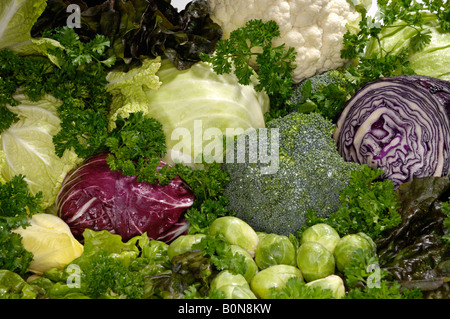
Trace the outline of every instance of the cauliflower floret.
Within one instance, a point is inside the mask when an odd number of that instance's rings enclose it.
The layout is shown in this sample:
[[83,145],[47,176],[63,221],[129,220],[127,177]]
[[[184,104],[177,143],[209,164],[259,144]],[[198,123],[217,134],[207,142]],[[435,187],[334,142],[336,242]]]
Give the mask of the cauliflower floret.
[[260,19],[264,21],[273,20],[279,25],[281,36],[273,42],[275,46],[285,43],[287,47],[295,47],[297,54],[296,62],[297,67],[293,74],[295,82],[299,82],[314,75],[342,66],[346,61],[341,58],[340,53],[343,46],[343,36],[347,30],[347,24],[352,25],[358,24],[361,16],[347,0],[209,0],[213,12],[212,19],[221,26],[224,32],[224,38],[228,38],[232,31],[245,25],[247,21],[254,19]]

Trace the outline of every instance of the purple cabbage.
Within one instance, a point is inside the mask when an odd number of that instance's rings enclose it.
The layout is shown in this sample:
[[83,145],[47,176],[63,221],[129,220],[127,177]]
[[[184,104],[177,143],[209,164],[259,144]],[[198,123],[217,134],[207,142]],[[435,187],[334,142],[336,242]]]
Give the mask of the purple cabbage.
[[[126,241],[133,237],[147,232],[148,238],[169,242],[188,231],[189,225],[184,216],[184,212],[193,205],[194,198],[193,194],[179,177],[174,178],[168,185],[152,184],[145,182],[138,182],[136,176],[125,176],[119,171],[111,171],[106,161],[107,154],[99,154],[88,159],[79,167],[68,174],[64,180],[56,201],[58,215],[67,223],[76,238],[82,239],[83,230],[90,229],[97,231],[106,230],[119,235]],[[160,165],[166,165],[162,161]]]
[[385,173],[380,177],[392,180],[395,187],[416,177],[444,176],[448,174],[450,166],[450,126],[449,122],[450,102],[450,83],[445,81],[425,76],[411,75],[402,75],[389,78],[383,78],[367,84],[360,89],[347,103],[337,123],[337,127],[334,135],[339,153],[345,160],[368,165],[373,168],[381,168]]

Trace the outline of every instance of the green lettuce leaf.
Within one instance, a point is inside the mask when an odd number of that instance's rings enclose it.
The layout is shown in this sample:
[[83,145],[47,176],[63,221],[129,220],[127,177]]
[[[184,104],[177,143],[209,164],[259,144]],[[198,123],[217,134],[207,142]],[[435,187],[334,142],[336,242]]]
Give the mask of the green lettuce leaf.
[[116,126],[115,123],[119,115],[123,118],[127,118],[130,113],[135,113],[142,112],[144,115],[148,113],[148,105],[149,101],[145,90],[158,90],[161,84],[156,73],[159,69],[161,65],[161,57],[153,59],[143,59],[142,66],[134,68],[128,72],[116,71],[109,72],[107,76],[108,83],[106,87],[107,91],[111,93],[114,97],[110,106],[109,123],[109,128],[113,130]]
[[[409,55],[408,59],[410,67],[418,74],[438,78],[449,81],[450,79],[450,72],[448,68],[448,63],[450,60],[450,32],[444,32],[441,27],[436,15],[431,13],[422,13],[424,32],[419,33],[417,29],[407,25],[404,21],[399,20],[381,29],[379,36],[379,42],[377,38],[371,39],[366,49],[365,57],[370,57],[377,56],[388,53],[392,55],[400,54],[402,50],[408,50]],[[418,41],[423,34],[430,38],[430,42],[424,46],[413,50],[415,43],[423,43],[423,41]],[[380,50],[380,45],[383,50]]]
[[9,48],[13,50],[15,47],[19,47],[31,40],[31,30],[33,26],[46,7],[46,0],[2,0],[0,3],[0,49]]
[[42,208],[47,208],[54,204],[58,192],[64,176],[81,161],[73,151],[66,150],[61,158],[55,154],[53,138],[60,130],[60,120],[57,114],[57,109],[61,103],[58,99],[48,95],[36,102],[32,102],[20,90],[12,97],[20,102],[16,107],[8,106],[9,110],[18,115],[19,119],[0,135],[0,151],[4,160],[0,162],[0,174],[4,180],[10,181],[15,175],[23,174],[32,194],[43,193]]
[[28,284],[20,275],[11,271],[4,269],[0,269],[0,299],[36,299],[39,293],[39,288]]
[[107,252],[123,262],[128,265],[131,261],[139,256],[139,250],[136,244],[141,237],[137,236],[132,238],[127,242],[123,242],[121,235],[113,234],[107,231],[95,231],[88,229],[86,229],[83,234],[84,240],[84,249],[83,254],[71,263],[79,265],[83,268],[91,259],[96,257],[97,254],[101,251]]
[[47,38],[33,38],[31,34],[32,27],[39,17],[44,11],[47,5],[46,0],[4,0],[0,2],[0,50],[7,48],[21,55],[42,55],[46,56],[54,63],[56,62],[55,57],[48,53],[49,49],[62,46],[57,41]]

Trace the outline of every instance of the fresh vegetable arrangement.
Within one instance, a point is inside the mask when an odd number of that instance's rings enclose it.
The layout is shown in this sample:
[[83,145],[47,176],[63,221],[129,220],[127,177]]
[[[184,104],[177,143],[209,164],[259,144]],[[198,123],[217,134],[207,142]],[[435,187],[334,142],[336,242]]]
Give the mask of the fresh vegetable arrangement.
[[[6,0],[0,4],[0,298],[51,299],[105,298],[152,299],[194,298],[215,299],[385,299],[450,298],[450,153],[450,84],[449,80],[450,6],[449,1],[377,1],[377,14],[368,15],[368,3],[356,1],[267,1],[269,16],[251,0],[229,1],[193,0],[180,12],[167,0],[97,1],[94,5],[82,1]],[[79,7],[78,26],[68,26],[71,3]],[[307,22],[293,19],[295,10],[308,14]]]

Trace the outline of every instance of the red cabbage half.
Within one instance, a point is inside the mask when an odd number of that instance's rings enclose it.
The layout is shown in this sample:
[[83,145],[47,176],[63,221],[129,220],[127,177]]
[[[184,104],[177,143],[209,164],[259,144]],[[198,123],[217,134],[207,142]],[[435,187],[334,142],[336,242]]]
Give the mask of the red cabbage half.
[[337,143],[338,151],[345,160],[368,165],[373,168],[380,168],[385,172],[380,178],[388,178],[394,182],[395,187],[416,177],[435,176],[444,176],[448,174],[450,165],[449,153],[450,149],[450,127],[448,113],[450,109],[450,83],[445,81],[429,77],[413,75],[404,75],[388,78],[383,78],[367,84],[358,91],[348,102],[338,121],[334,137]]
[[136,176],[125,176],[119,171],[111,171],[106,161],[107,154],[99,154],[88,159],[78,168],[72,171],[65,177],[56,201],[58,214],[69,226],[75,237],[82,238],[83,231],[87,228],[98,231],[107,230],[112,233],[121,235],[124,241],[146,232],[149,238],[168,242],[187,232],[189,225],[184,218],[184,212],[193,205],[194,196],[181,179],[177,177],[166,185],[152,184],[145,182],[138,182]]

